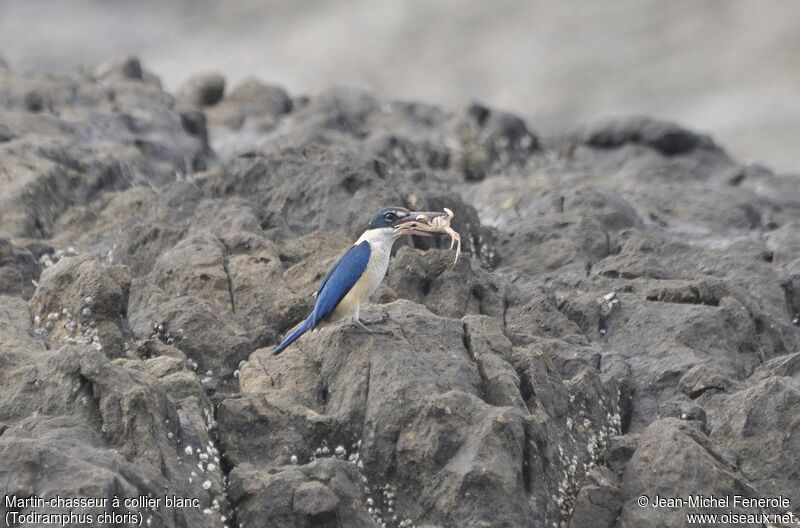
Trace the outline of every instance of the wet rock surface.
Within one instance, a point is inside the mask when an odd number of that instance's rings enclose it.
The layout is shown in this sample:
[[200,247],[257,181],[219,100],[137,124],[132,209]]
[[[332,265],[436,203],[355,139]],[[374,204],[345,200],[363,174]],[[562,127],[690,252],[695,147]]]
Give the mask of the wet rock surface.
[[[733,161],[708,137],[648,118],[619,119],[553,138],[539,138],[532,123],[477,104],[453,114],[422,104],[384,101],[367,94],[337,89],[302,98],[253,79],[227,90],[224,79],[212,74],[195,77],[173,98],[136,59],[128,58],[90,72],[35,77],[0,68],[0,441],[2,494],[129,496],[171,494],[199,499],[199,507],[143,510],[150,526],[414,527],[527,526],[684,526],[684,511],[640,508],[639,495],[737,494],[756,497],[782,494],[800,505],[797,440],[800,360],[800,186],[797,179]],[[359,234],[372,211],[389,204],[424,210],[451,208],[466,252],[455,266],[445,238],[400,240],[386,279],[363,314],[391,335],[366,335],[342,324],[305,336],[276,359],[269,355],[276,342],[313,306],[312,293],[331,264]]]

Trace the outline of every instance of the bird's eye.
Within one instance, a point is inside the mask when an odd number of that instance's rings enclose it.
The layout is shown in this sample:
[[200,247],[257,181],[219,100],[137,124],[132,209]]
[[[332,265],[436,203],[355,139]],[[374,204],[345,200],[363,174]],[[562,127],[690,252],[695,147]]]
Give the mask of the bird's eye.
[[395,213],[391,212],[387,212],[384,216],[385,220],[389,222],[393,222],[396,218],[396,217]]

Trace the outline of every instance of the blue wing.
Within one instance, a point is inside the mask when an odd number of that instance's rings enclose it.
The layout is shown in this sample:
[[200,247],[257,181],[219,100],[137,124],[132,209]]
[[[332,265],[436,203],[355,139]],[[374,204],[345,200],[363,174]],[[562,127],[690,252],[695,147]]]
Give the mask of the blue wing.
[[301,325],[285,338],[271,354],[276,356],[307,331],[315,327],[319,322],[332,313],[338,304],[356,283],[367,267],[369,261],[371,250],[367,240],[351,247],[337,262],[330,270],[321,283],[317,292],[317,299],[312,313],[303,321]]
[[368,242],[364,241],[351,247],[338,261],[323,280],[317,292],[317,301],[310,317],[314,326],[327,316],[331,314],[338,304],[356,283],[366,269],[370,258],[371,250]]

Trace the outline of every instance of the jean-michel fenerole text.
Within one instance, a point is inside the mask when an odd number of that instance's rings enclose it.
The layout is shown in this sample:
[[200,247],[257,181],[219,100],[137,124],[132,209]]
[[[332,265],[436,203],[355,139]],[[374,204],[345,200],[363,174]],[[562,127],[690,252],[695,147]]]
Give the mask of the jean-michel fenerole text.
[[651,506],[657,508],[732,508],[778,508],[785,509],[790,507],[790,500],[782,495],[775,497],[763,497],[757,498],[738,495],[726,496],[702,495],[690,495],[686,497],[667,497],[656,495],[650,502]]

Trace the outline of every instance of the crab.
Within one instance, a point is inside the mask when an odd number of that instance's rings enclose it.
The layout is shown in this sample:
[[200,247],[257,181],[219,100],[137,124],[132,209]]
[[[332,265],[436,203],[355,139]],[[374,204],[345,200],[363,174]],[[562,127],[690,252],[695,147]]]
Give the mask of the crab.
[[449,209],[443,208],[444,213],[424,214],[420,214],[412,221],[403,223],[397,229],[403,234],[413,234],[423,236],[430,236],[434,234],[441,233],[448,234],[451,240],[450,249],[456,248],[456,253],[453,265],[455,265],[461,252],[461,236],[449,225],[455,214]]

